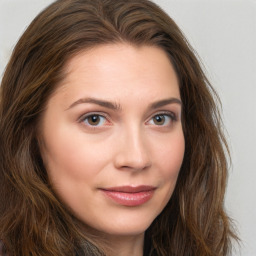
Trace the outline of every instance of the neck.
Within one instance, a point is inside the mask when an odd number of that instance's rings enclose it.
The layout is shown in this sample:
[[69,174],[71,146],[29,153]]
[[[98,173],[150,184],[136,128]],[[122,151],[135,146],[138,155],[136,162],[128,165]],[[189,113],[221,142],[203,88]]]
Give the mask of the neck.
[[109,238],[108,236],[109,252],[106,252],[108,256],[118,255],[119,256],[132,256],[130,255],[137,256],[143,256],[144,235],[145,234],[140,234],[138,235],[121,237],[123,236],[116,236]]

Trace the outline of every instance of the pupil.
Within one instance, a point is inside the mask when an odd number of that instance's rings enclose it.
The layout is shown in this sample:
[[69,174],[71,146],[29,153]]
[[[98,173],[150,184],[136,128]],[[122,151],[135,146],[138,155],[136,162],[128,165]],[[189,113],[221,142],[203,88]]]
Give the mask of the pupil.
[[154,119],[156,124],[159,125],[163,124],[165,120],[164,116],[160,115],[156,116]]
[[90,119],[88,120],[90,124],[93,124],[94,125],[99,123],[99,117],[95,115],[88,118]]

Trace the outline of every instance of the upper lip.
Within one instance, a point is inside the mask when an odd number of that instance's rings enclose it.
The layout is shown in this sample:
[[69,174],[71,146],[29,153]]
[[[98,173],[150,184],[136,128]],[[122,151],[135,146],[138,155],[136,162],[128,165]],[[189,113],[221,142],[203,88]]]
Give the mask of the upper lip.
[[147,185],[142,185],[138,186],[120,186],[114,187],[102,188],[102,190],[109,191],[117,192],[130,193],[137,193],[142,192],[151,191],[156,189],[156,187]]

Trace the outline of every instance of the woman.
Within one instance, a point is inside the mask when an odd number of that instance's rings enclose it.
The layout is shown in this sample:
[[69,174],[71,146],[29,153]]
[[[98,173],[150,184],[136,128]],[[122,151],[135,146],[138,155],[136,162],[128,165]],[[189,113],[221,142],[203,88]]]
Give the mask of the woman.
[[159,7],[147,0],[58,0],[36,17],[18,42],[6,70],[1,84],[0,127],[1,134],[0,237],[4,246],[2,254],[13,255],[122,255],[228,255],[231,251],[231,239],[236,237],[232,230],[230,221],[223,208],[223,202],[227,177],[226,142],[221,130],[221,121],[215,101],[217,97],[200,67],[193,51],[177,26]]

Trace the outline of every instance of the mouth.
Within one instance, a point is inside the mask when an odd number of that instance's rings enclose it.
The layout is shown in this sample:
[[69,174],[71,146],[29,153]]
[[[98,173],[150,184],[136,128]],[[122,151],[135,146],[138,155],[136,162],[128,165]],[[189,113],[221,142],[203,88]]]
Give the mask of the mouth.
[[126,186],[112,187],[101,189],[100,189],[103,193],[103,194],[116,203],[120,205],[133,207],[136,206],[142,205],[147,202],[152,198],[154,193],[156,189],[156,187],[144,185],[140,186]]

